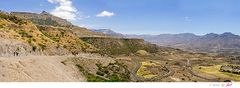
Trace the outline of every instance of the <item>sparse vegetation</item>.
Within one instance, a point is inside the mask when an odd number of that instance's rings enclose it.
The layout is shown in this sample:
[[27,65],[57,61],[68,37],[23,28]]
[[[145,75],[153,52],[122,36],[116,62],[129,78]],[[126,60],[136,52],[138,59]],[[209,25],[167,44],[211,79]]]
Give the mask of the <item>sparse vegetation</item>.
[[145,50],[151,53],[153,53],[157,52],[157,46],[152,44],[145,43],[144,40],[138,39],[130,39],[108,38],[91,37],[83,37],[85,38],[80,38],[84,41],[100,49],[98,52],[98,53],[110,55],[128,55],[136,53],[139,50]]
[[81,66],[82,65],[77,64],[76,66],[78,67],[79,71],[81,71],[85,76],[89,82],[125,82],[130,81],[130,73],[125,66],[126,65],[124,65],[120,63],[116,62],[117,63],[111,63],[107,66],[103,66],[100,64],[96,64],[98,68],[98,70],[96,74],[96,75],[90,73]]
[[69,50],[73,55],[77,55],[80,52],[92,52],[96,50],[96,48],[95,48],[91,45],[85,42],[80,39],[69,30],[67,30],[63,28],[58,28],[46,26],[38,26],[38,27],[43,34],[52,40],[58,43],[64,47],[65,48]]
[[15,24],[22,25],[29,23],[25,20],[23,20],[13,15],[4,13],[0,13],[0,18],[2,19],[9,20],[15,23]]
[[29,35],[29,32],[28,34],[26,30],[19,30],[18,33],[23,37],[32,38],[32,35]]
[[47,46],[43,44],[38,44],[42,50],[45,50]]
[[31,21],[37,24],[42,25],[47,25],[58,26],[62,26],[56,22],[57,21],[50,19],[52,18],[48,18],[46,19],[31,19]]
[[76,65],[80,72],[82,72],[85,77],[86,77],[88,82],[106,82],[107,80],[98,76],[96,76],[90,73],[84,69],[81,65],[78,64]]
[[111,63],[107,66],[102,66],[101,64],[97,64],[98,68],[97,74],[101,76],[105,77],[109,79],[108,81],[111,82],[123,82],[130,81],[129,76],[130,78],[130,73],[126,67],[126,66],[121,63],[117,62],[115,63]]
[[3,28],[5,26],[1,25],[0,24],[0,28]]

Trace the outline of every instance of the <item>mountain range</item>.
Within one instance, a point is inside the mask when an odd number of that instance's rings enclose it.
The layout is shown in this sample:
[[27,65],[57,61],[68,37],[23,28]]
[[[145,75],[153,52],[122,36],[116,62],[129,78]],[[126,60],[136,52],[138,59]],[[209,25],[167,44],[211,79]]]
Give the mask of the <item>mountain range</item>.
[[233,54],[237,55],[236,54],[240,53],[240,36],[238,35],[236,35],[230,32],[226,32],[222,34],[208,33],[210,34],[202,35],[197,35],[190,33],[172,34],[168,34],[150,35],[145,35],[123,34],[117,33],[109,29],[105,30],[102,29],[97,31],[100,32],[104,33],[108,35],[120,37],[131,38],[139,38],[157,45],[162,46],[176,48],[188,51],[197,52],[201,52],[210,53],[214,54],[214,53],[226,55]]

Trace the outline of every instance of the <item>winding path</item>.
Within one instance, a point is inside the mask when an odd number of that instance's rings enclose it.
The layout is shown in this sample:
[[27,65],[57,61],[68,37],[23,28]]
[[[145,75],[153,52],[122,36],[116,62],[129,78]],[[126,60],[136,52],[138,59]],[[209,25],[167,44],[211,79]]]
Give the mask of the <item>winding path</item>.
[[162,76],[162,74],[160,77],[160,75],[156,77],[152,78],[145,78],[137,76],[137,71],[140,69],[141,65],[139,62],[134,62],[135,66],[132,70],[131,73],[132,79],[135,81],[156,81],[160,80],[164,78],[166,78],[170,76],[173,76],[175,73],[175,71],[171,69],[168,65],[165,66],[168,71],[168,73],[166,73],[166,74]]
[[[140,69],[141,65],[138,61],[135,61],[134,64],[135,65],[133,69],[131,70],[131,74],[133,81],[161,81],[161,80],[170,76],[173,76],[175,73],[176,72],[172,69],[171,68],[169,65],[165,65],[165,67],[168,71],[169,72],[164,75],[160,75],[156,77],[152,78],[145,78],[137,76],[137,71]],[[192,67],[190,63],[190,60],[187,59],[187,62],[181,61],[176,61],[174,62],[178,62],[182,64],[182,68],[183,67],[192,75],[199,78],[210,81],[211,82],[220,82],[216,79],[212,79],[196,74],[192,69]]]
[[202,79],[207,80],[211,82],[220,82],[216,79],[213,79],[207,78],[203,76],[197,74],[192,71],[192,67],[190,63],[190,61],[191,60],[187,59],[187,63],[186,63],[182,61],[175,61],[181,63],[182,63],[184,68],[187,69],[188,72],[194,76]]

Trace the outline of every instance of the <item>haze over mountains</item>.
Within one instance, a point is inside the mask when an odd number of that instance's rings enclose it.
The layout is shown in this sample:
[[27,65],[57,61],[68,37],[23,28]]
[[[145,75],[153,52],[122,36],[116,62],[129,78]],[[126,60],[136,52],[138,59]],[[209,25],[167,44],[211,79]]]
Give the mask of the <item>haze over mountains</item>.
[[150,35],[127,35],[117,33],[108,29],[104,30],[102,29],[95,32],[101,32],[109,35],[114,36],[129,38],[138,38],[143,39],[147,41],[158,45],[161,46],[176,48],[189,51],[198,52],[216,53],[228,55],[226,54],[238,54],[240,50],[240,36],[238,35],[236,35],[230,32],[226,32],[222,34],[208,33],[210,34],[202,35],[203,36],[193,34],[191,33],[171,34]]

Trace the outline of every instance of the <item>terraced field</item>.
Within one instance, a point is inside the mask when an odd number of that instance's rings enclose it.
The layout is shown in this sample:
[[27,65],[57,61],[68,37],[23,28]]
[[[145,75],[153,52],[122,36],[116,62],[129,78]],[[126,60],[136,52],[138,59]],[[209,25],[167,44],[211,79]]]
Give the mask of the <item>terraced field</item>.
[[[156,62],[148,61],[144,61],[146,62],[141,62],[141,66],[139,70],[137,71],[137,75],[141,77],[147,78],[147,79],[156,77],[161,74],[164,74],[164,73],[165,72],[161,70],[163,69],[163,67],[160,63]],[[160,72],[162,71],[163,72],[163,73]]]
[[226,72],[221,72],[220,69],[221,65],[214,65],[212,66],[195,66],[193,69],[200,72],[213,75],[217,77],[221,77],[227,79],[235,79],[233,80],[239,81],[240,79],[240,75]]

